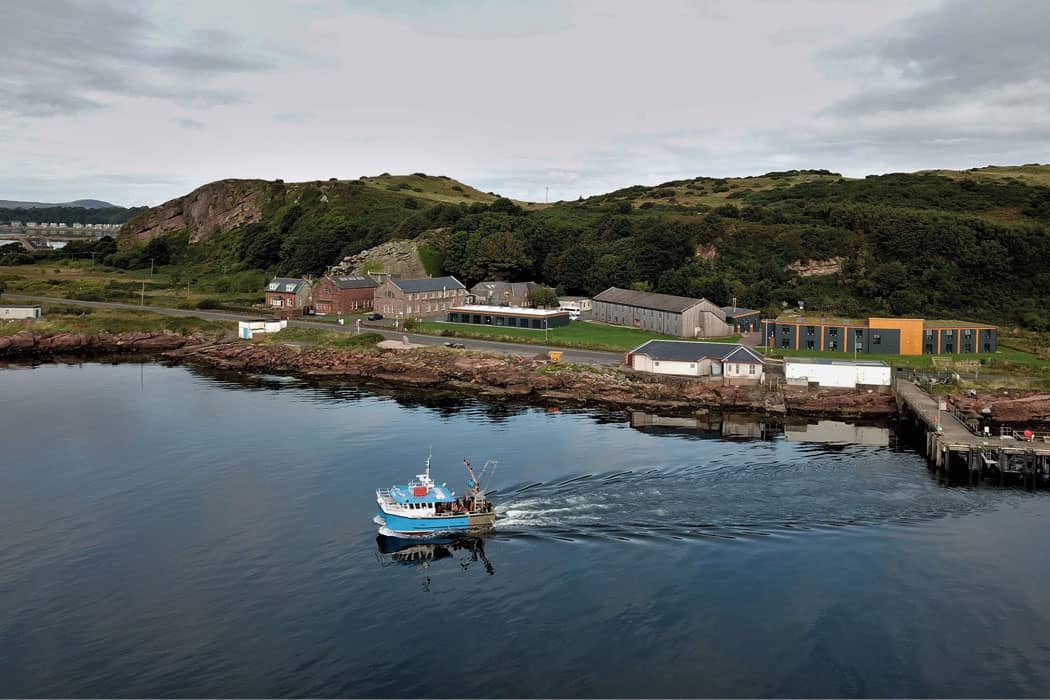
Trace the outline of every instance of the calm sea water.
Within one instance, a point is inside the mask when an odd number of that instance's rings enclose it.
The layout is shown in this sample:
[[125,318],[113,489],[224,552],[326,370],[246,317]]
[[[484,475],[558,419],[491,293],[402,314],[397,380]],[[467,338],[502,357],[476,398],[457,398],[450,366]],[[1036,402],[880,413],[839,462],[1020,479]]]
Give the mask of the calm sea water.
[[[0,695],[42,696],[1032,696],[1050,695],[1050,559],[1045,552],[1050,504],[1046,493],[942,485],[889,429],[827,423],[780,430],[736,421],[723,426],[621,413],[551,412],[450,399],[395,397],[266,377],[236,379],[153,365],[0,369]],[[503,518],[493,538],[398,546],[376,535],[374,489],[414,475],[432,447],[436,479],[462,489],[461,458],[500,460],[493,482]]]

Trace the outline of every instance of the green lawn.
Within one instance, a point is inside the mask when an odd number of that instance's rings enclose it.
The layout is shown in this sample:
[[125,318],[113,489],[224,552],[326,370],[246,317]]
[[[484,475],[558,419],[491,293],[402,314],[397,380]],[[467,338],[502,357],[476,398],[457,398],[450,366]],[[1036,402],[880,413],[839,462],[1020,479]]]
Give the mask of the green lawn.
[[[651,339],[681,340],[674,337],[635,329],[580,321],[568,325],[550,329],[545,337],[544,330],[535,330],[468,324],[440,322],[420,322],[413,328],[413,332],[418,332],[453,337],[482,339],[561,347],[621,352],[630,350]],[[740,336],[731,336],[727,338],[712,339],[720,342],[736,342]]]

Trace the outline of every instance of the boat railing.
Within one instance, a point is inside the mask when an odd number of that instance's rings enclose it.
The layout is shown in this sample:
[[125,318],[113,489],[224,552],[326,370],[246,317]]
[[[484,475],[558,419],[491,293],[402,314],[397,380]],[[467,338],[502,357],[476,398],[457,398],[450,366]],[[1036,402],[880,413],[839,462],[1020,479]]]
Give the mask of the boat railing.
[[386,503],[391,504],[395,503],[395,502],[390,489],[377,489],[377,495]]

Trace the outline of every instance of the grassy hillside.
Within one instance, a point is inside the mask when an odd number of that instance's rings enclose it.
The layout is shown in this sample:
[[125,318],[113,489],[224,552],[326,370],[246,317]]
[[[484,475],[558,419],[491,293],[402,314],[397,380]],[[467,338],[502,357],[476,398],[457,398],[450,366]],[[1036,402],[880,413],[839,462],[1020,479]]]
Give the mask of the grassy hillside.
[[[298,183],[247,181],[216,183],[186,196],[199,204],[193,211],[217,212],[212,219],[188,221],[188,207],[177,201],[143,215],[142,221],[189,222],[160,236],[128,234],[121,250],[96,251],[96,263],[135,270],[154,263],[182,280],[248,293],[250,285],[270,274],[318,274],[345,256],[393,239],[418,239],[429,272],[454,274],[468,284],[487,278],[541,281],[569,293],[593,294],[613,285],[695,296],[762,309],[769,315],[802,299],[811,310],[847,315],[898,314],[1020,324],[1037,331],[1050,330],[1050,313],[1043,309],[1050,287],[1050,166],[1030,165],[873,176],[857,180],[818,170],[776,172],[748,178],[699,178],[628,188],[595,197],[545,206],[516,202],[474,189],[447,177],[418,174]],[[9,250],[6,263],[33,261],[21,251]]]

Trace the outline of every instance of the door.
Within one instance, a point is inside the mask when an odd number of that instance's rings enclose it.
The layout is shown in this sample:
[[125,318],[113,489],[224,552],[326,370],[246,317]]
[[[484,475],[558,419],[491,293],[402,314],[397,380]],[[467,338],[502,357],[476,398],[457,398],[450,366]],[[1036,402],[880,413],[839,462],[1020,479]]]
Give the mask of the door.
[[722,366],[721,362],[717,361],[712,361],[711,366],[711,372],[712,376],[722,376]]

